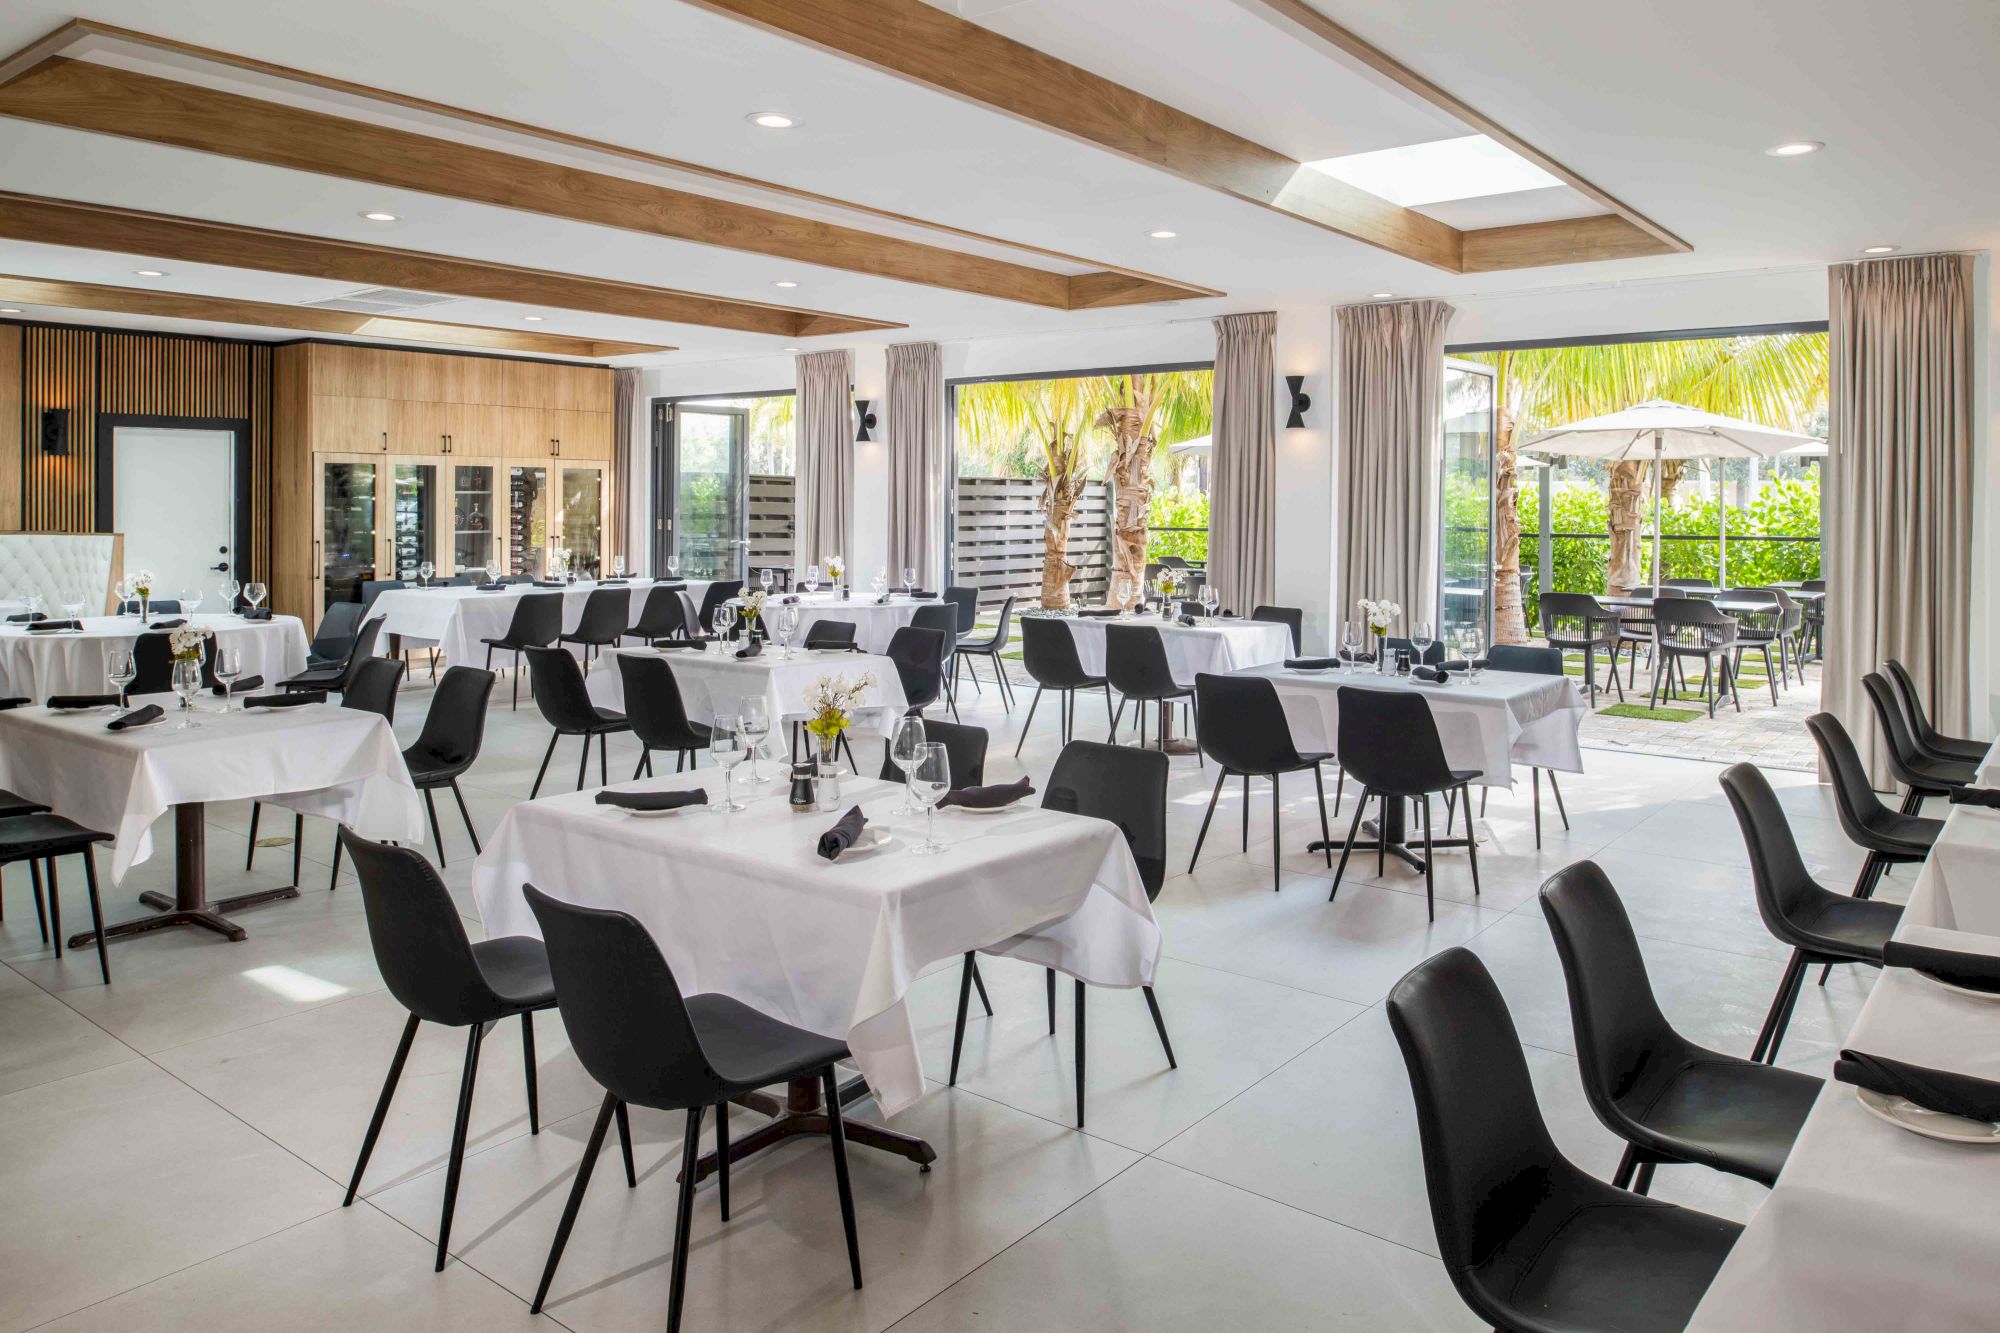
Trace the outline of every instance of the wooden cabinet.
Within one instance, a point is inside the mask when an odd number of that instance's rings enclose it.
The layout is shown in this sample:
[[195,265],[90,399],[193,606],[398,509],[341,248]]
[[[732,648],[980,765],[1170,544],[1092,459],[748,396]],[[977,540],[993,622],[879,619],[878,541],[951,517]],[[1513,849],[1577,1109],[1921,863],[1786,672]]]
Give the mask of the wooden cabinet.
[[612,453],[612,438],[609,412],[564,410],[553,412],[552,433],[557,441],[555,457],[563,459],[610,461]]
[[428,353],[405,352],[395,354],[389,364],[387,379],[387,396],[394,401],[438,403],[443,402],[447,363],[458,358]]
[[315,394],[311,399],[310,443],[315,452],[360,454],[387,452],[389,447],[390,403],[382,398],[336,396]]
[[389,432],[391,453],[401,455],[442,455],[445,451],[444,441],[446,408],[444,404],[432,401],[399,400],[391,402]]
[[546,363],[506,362],[502,378],[503,406],[545,408],[554,406],[556,373],[558,367]]
[[446,441],[445,452],[452,456],[495,458],[504,457],[504,408],[481,404],[446,403],[442,408],[442,430]]
[[316,396],[327,396],[382,399],[390,397],[388,381],[389,353],[374,348],[344,344],[317,344],[309,348],[309,391]]

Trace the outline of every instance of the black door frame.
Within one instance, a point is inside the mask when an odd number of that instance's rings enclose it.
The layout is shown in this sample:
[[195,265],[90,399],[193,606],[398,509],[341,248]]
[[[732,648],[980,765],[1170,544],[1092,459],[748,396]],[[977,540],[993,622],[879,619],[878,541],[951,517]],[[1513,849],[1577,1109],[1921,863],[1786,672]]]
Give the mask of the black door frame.
[[[678,409],[684,406],[718,405],[731,400],[796,396],[793,389],[732,393],[708,393],[652,398],[650,461],[653,529],[649,539],[654,576],[664,577],[668,553],[679,531],[680,516],[677,503],[678,441]],[[747,452],[749,444],[746,418],[743,468],[736,498],[738,527],[747,537],[749,530],[748,507],[749,475]],[[739,580],[747,577],[749,550],[741,546],[734,577]],[[716,406],[717,411],[746,410]]]
[[115,431],[120,428],[226,431],[233,436],[233,490],[232,539],[228,558],[230,577],[241,582],[247,573],[246,554],[252,539],[252,423],[246,418],[216,418],[152,414],[100,413],[96,418],[93,485],[96,532],[114,533],[115,489]]

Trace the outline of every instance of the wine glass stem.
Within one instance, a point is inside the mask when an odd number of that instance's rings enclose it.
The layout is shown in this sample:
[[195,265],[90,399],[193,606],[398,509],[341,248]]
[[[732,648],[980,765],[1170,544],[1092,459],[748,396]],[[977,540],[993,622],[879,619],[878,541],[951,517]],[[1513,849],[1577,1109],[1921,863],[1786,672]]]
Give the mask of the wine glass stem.
[[926,847],[933,847],[937,846],[934,833],[935,804],[927,804],[925,808],[926,814]]

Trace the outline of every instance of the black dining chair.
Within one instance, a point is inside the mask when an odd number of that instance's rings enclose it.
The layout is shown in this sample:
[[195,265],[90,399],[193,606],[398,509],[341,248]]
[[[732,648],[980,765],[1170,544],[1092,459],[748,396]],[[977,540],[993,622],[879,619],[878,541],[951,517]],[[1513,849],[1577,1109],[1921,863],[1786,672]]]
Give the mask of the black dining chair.
[[[946,665],[950,659],[952,640],[944,630],[913,625],[898,627],[891,636],[884,655],[895,665],[908,705],[907,715],[920,714],[923,709],[942,700],[949,706],[955,721],[959,715],[946,687]],[[951,613],[951,607],[945,606],[931,609]]]
[[642,748],[632,779],[652,775],[651,753],[655,750],[676,754],[676,774],[696,764],[699,752],[708,748],[712,728],[689,720],[684,700],[667,659],[635,653],[618,653],[615,658],[622,680],[627,722]]
[[1420,964],[1397,983],[1384,1004],[1410,1078],[1432,1217],[1444,1267],[1458,1293],[1480,1322],[1504,1333],[1671,1333],[1684,1329],[1743,1228],[1733,1222],[1633,1193],[1593,1178],[1562,1155],[1547,1129],[1505,999],[1477,955],[1454,946]]
[[[182,613],[182,604],[178,599],[157,598],[149,599],[144,603],[148,615],[177,615]],[[118,606],[118,615],[136,615],[140,613],[142,602],[138,599],[134,598],[121,601]]]
[[[352,664],[352,677],[340,700],[340,707],[377,714],[392,726],[400,682],[408,667],[404,660],[368,657],[356,659]],[[301,882],[303,850],[304,814],[294,811],[292,882],[295,887]],[[247,842],[245,871],[253,870],[261,816],[262,801],[253,800]],[[336,837],[328,884],[329,892],[336,891],[341,862],[341,846]]]
[[1919,863],[1926,859],[1945,825],[1940,819],[1896,812],[1884,804],[1873,789],[1863,762],[1849,734],[1833,715],[1822,711],[1805,719],[1826,771],[1830,774],[1837,818],[1848,839],[1868,852],[1850,895],[1862,899],[1872,897],[1883,873],[1891,865]]
[[1692,592],[1713,594],[1718,591],[1717,587],[1711,580],[1703,578],[1668,578],[1660,580],[1660,587],[1670,587]]
[[1783,683],[1789,688],[1792,676],[1796,675],[1798,682],[1804,685],[1805,629],[1805,613],[1803,604],[1794,598],[1788,589],[1775,586],[1765,586],[1757,590],[1771,594],[1777,601],[1780,611],[1776,626]]
[[338,664],[305,671],[279,682],[279,688],[286,692],[323,690],[344,695],[364,665],[376,659],[375,649],[384,621],[378,618],[364,623],[357,632],[346,658]]
[[1821,593],[1818,597],[1799,599],[1803,602],[1802,615],[1803,624],[1802,639],[1802,662],[1823,655],[1826,604],[1825,600],[1826,584],[1825,579],[1807,579],[1800,582],[1800,593]]
[[1883,661],[1883,673],[1889,680],[1902,709],[1918,751],[1931,758],[1953,762],[1982,762],[1990,747],[1990,742],[1944,735],[1935,727],[1919,696],[1913,676],[1899,660],[1891,658]]
[[1837,894],[1819,885],[1806,869],[1777,796],[1759,770],[1743,762],[1726,769],[1719,778],[1738,821],[1748,849],[1758,909],[1769,933],[1793,951],[1750,1058],[1774,1064],[1808,967],[1813,964],[1860,963],[1881,968],[1883,947],[1896,929],[1903,911],[1901,905]]
[[1887,757],[1893,777],[1908,788],[1899,810],[1905,814],[1918,814],[1925,798],[1948,796],[1952,790],[1975,784],[1977,767],[1973,761],[1936,758],[1921,750],[1909,721],[1885,676],[1872,672],[1863,676],[1863,687],[1888,742]]
[[[1166,868],[1166,820],[1169,762],[1165,753],[1086,741],[1069,741],[1059,755],[1043,795],[1042,808],[1104,820],[1117,826],[1130,848],[1149,902],[1156,900],[1164,884]],[[1074,979],[1074,1073],[1079,1129],[1085,1127],[1086,982]],[[955,1086],[968,1013],[970,987],[977,982],[984,1001],[984,988],[977,975],[976,952],[964,955],[949,1081]],[[1153,986],[1141,986],[1170,1070],[1178,1067]],[[1046,968],[1046,992],[1050,1036],[1055,1032],[1056,972]]]
[[423,793],[439,866],[445,866],[446,860],[434,799],[436,789],[451,790],[476,855],[482,849],[457,779],[470,769],[480,755],[489,700],[496,681],[495,673],[467,666],[449,666],[434,691],[419,737],[402,755],[416,789]]
[[352,1172],[342,1207],[354,1204],[421,1022],[466,1029],[468,1034],[445,1181],[434,1270],[444,1268],[469,1129],[477,1068],[483,1040],[492,1024],[518,1015],[521,1021],[530,1134],[540,1133],[533,1013],[556,1007],[556,994],[544,945],[533,938],[513,935],[473,942],[445,885],[427,861],[415,850],[370,841],[343,827],[339,837],[357,872],[374,956],[385,986],[409,1013]]
[[743,586],[740,582],[729,579],[717,579],[707,586],[700,604],[695,622],[704,635],[712,635],[714,631],[714,615],[716,608],[740,594]]
[[1282,624],[1287,626],[1290,632],[1292,651],[1295,655],[1302,651],[1303,610],[1299,608],[1263,605],[1257,605],[1249,616],[1249,620]]
[[404,589],[410,585],[405,581],[398,579],[381,579],[377,580],[363,580],[360,585],[360,602],[365,616],[372,608],[378,597],[385,591]]
[[173,664],[170,631],[150,631],[137,635],[133,644],[134,679],[128,684],[127,696],[166,693],[172,691]]
[[1742,704],[1733,666],[1739,642],[1739,623],[1706,600],[1691,598],[1657,600],[1652,607],[1655,629],[1653,680],[1648,707],[1656,707],[1663,692],[1673,701],[1672,674],[1689,659],[1702,661],[1701,691],[1711,720],[1724,692],[1739,713]]
[[55,958],[61,959],[65,942],[62,931],[58,858],[77,854],[82,860],[102,983],[109,985],[108,957],[94,859],[95,844],[113,841],[112,835],[93,831],[49,811],[48,806],[0,792],[9,799],[0,811],[0,867],[25,862],[29,865],[35,905],[45,941],[52,941]]
[[[1344,687],[1338,688],[1336,747],[1343,773],[1354,775],[1362,788],[1329,896],[1333,902],[1371,796],[1378,798],[1378,875],[1383,872],[1388,844],[1389,801],[1414,799],[1420,802],[1424,841],[1423,859],[1428,917],[1435,921],[1435,848],[1464,845],[1468,852],[1475,898],[1480,892],[1475,831],[1472,822],[1469,782],[1483,775],[1481,770],[1456,770],[1449,766],[1427,701],[1415,692]],[[1454,792],[1467,815],[1468,826],[1465,839],[1435,839],[1430,796]]]
[[1115,744],[1123,710],[1128,702],[1135,703],[1140,747],[1146,746],[1145,708],[1148,703],[1157,704],[1160,720],[1157,736],[1163,739],[1167,733],[1167,710],[1177,701],[1185,699],[1199,712],[1192,687],[1182,686],[1174,678],[1160,630],[1154,625],[1112,623],[1106,625],[1106,679],[1120,697],[1111,722],[1110,743]]
[[683,587],[675,591],[675,598],[681,609],[681,639],[697,646],[710,642],[712,637],[703,627],[699,609],[693,597]]
[[[979,638],[960,638],[954,650],[958,661],[955,666],[961,665],[978,692],[983,693],[983,687],[970,659],[982,656],[988,660],[994,672],[1005,711],[1010,712],[1014,701],[1011,684],[1002,656],[1010,645],[1012,636],[1012,617],[1016,597],[1009,594],[1001,604],[994,632]],[[954,670],[954,689],[957,674]]]
[[[923,721],[925,741],[944,744],[953,788],[984,786],[984,766],[990,737],[986,729],[975,725],[946,722],[926,717]],[[890,755],[890,742],[885,740],[883,761],[879,775],[881,780],[902,784],[906,783],[906,775],[894,762]]]
[[1606,874],[1587,859],[1564,868],[1545,882],[1538,895],[1557,949],[1567,985],[1580,1076],[1588,1101],[1601,1124],[1627,1144],[1612,1184],[1647,1194],[1656,1165],[1694,1164],[1773,1186],[1823,1085],[1821,1079],[1700,1047],[1675,1031],[1659,1008],[1630,920]]
[[[1767,683],[1774,706],[1779,702],[1779,686],[1787,665],[1786,645],[1784,637],[1785,610],[1777,592],[1763,588],[1733,588],[1723,594],[1731,601],[1753,603],[1769,610],[1741,611],[1731,613],[1738,619],[1737,644],[1732,664],[1732,674],[1739,673],[1745,652],[1756,651],[1761,654]],[[1773,648],[1778,649],[1778,661],[1774,667],[1771,652]]]
[[511,707],[518,710],[518,691],[522,655],[528,648],[544,648],[553,645],[561,633],[564,599],[560,592],[527,593],[517,599],[507,630],[499,637],[481,639],[486,648],[485,669],[492,670],[494,649],[512,653]]
[[848,621],[821,619],[810,624],[803,647],[810,651],[840,651],[859,652],[855,623]]
[[1189,862],[1189,874],[1194,870],[1224,783],[1233,775],[1243,778],[1242,846],[1248,849],[1250,778],[1268,778],[1272,788],[1273,888],[1278,892],[1282,881],[1282,848],[1280,826],[1282,775],[1310,770],[1314,778],[1326,860],[1331,867],[1331,836],[1327,821],[1322,766],[1332,755],[1298,752],[1274,684],[1267,678],[1198,673],[1195,680],[1197,742],[1204,755],[1218,762],[1218,778]]
[[586,668],[600,649],[615,645],[627,633],[630,602],[630,594],[626,587],[597,588],[588,594],[576,629],[559,633],[558,642],[578,645],[583,649]]
[[608,739],[611,734],[632,729],[625,713],[597,707],[590,699],[582,672],[574,656],[567,649],[550,647],[524,649],[534,681],[532,696],[545,721],[554,729],[529,797],[536,798],[558,741],[565,736],[580,736],[583,742],[579,765],[578,790],[584,790],[592,738],[598,738],[600,761],[600,785],[608,785]]
[[[1626,686],[1636,687],[1636,671],[1641,648],[1647,655],[1649,672],[1654,666],[1655,621],[1648,610],[1621,609],[1616,623],[1617,641],[1613,648],[1611,667],[1615,675],[1619,649],[1623,648],[1627,661]],[[1650,593],[1655,601],[1662,599],[1685,599],[1688,595],[1685,589],[1664,586]]]
[[[1523,645],[1497,644],[1490,647],[1486,655],[1488,668],[1496,671],[1557,676],[1564,675],[1562,650],[1554,647],[1538,647]],[[1540,850],[1542,841],[1540,787],[1543,768],[1530,765],[1535,846]],[[1555,770],[1549,769],[1546,773],[1564,830],[1570,829]],[[1487,796],[1491,788],[1482,785],[1479,814],[1485,817]],[[1447,832],[1452,828],[1453,810],[1448,805]]]
[[1108,722],[1114,716],[1111,695],[1106,677],[1084,672],[1072,630],[1063,619],[1050,617],[1024,617],[1021,623],[1024,667],[1037,686],[1015,750],[1018,757],[1043,692],[1057,692],[1061,740],[1066,744],[1074,737],[1075,693],[1080,690],[1104,689]]
[[[47,804],[30,800],[10,791],[0,788],[0,819],[30,814],[48,813],[51,808]],[[46,944],[49,939],[45,901],[40,862],[30,859],[29,865],[33,905],[36,913],[42,942]],[[0,921],[4,921],[4,871],[0,871]]]
[[623,632],[623,637],[637,637],[650,647],[662,639],[686,639],[687,620],[682,603],[685,594],[682,589],[667,585],[656,585],[649,590],[639,616]]
[[339,602],[327,607],[309,645],[306,670],[311,671],[343,666],[351,655],[365,612],[359,602]]
[[955,640],[961,639],[976,628],[978,617],[979,588],[962,585],[948,585],[943,590],[943,600],[956,609]]
[[1610,656],[1611,673],[1607,683],[1616,689],[1620,702],[1624,701],[1624,687],[1616,671],[1616,656],[1620,641],[1618,612],[1601,604],[1590,594],[1550,591],[1540,597],[1540,614],[1542,637],[1549,646],[1563,652],[1581,651],[1584,655],[1584,675],[1591,709],[1596,707],[1597,681],[1595,675],[1596,654],[1602,649]]
[[715,1108],[717,1186],[722,1220],[729,1218],[729,1108],[732,1099],[770,1085],[816,1075],[823,1085],[825,1114],[853,1287],[863,1284],[835,1063],[850,1057],[844,1042],[794,1027],[718,992],[685,996],[653,939],[639,922],[627,914],[559,902],[529,885],[522,888],[542,930],[570,1044],[587,1073],[606,1089],[550,1250],[530,1313],[542,1312],[610,1123],[630,1105],[685,1113],[667,1322],[669,1333],[680,1329],[704,1113]]

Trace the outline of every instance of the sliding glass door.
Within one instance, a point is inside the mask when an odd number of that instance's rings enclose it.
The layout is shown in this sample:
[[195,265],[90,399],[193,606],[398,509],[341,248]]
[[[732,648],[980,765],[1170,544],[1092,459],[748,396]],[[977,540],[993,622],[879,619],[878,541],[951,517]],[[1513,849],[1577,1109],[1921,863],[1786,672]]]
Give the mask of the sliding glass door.
[[1447,359],[1444,375],[1443,436],[1440,530],[1441,542],[1438,635],[1449,656],[1481,655],[1491,643],[1494,611],[1493,456],[1497,427],[1493,368],[1475,363]]
[[680,575],[699,579],[739,579],[745,576],[748,544],[747,461],[750,412],[746,407],[682,403],[671,408],[660,492],[667,524],[664,536],[668,555],[678,559]]

